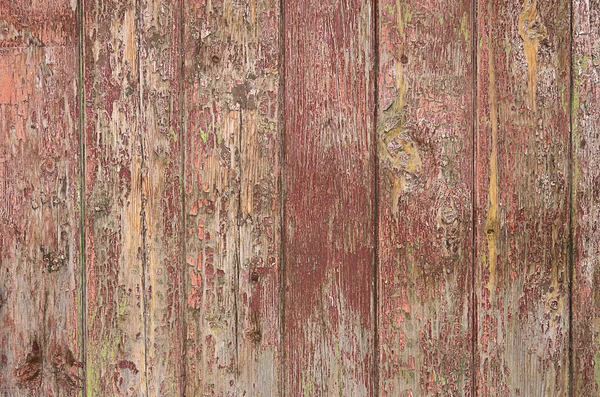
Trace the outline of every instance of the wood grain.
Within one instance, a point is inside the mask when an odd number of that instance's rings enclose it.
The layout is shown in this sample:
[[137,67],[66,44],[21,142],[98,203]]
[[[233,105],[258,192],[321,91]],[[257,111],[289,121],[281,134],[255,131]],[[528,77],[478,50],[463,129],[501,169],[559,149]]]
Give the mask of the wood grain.
[[186,307],[186,395],[234,396],[237,388],[236,302],[239,237],[237,219],[239,208],[239,149],[241,114],[239,106],[231,95],[232,89],[242,77],[233,65],[241,61],[238,51],[243,42],[242,9],[229,4],[201,1],[185,1],[184,20],[184,46],[185,50],[184,81],[185,198],[187,274],[185,279]]
[[0,2],[0,198],[0,335],[0,396],[75,396],[82,388],[81,282],[79,185],[79,114],[77,76],[77,9],[68,1],[4,1]]
[[477,365],[477,396],[566,396],[569,388],[569,262],[568,253],[569,229],[569,135],[570,7],[567,1],[512,0],[504,2],[478,0],[478,7],[476,186],[476,219]]
[[243,64],[243,80],[233,88],[232,93],[240,107],[241,117],[239,193],[240,206],[238,223],[240,236],[237,303],[238,379],[237,396],[269,397],[280,395],[281,344],[280,331],[280,271],[281,221],[280,146],[280,64],[279,60],[280,42],[279,36],[280,12],[278,0],[245,1]]
[[148,372],[146,352],[147,336],[145,325],[146,302],[145,285],[145,263],[147,256],[144,243],[145,209],[144,199],[147,187],[140,121],[140,67],[137,26],[138,8],[134,0],[108,0],[86,3],[84,10],[84,67],[83,76],[85,103],[85,218],[86,270],[86,330],[87,334],[86,359],[87,394],[94,396],[145,396],[148,390]]
[[184,84],[186,261],[189,266],[186,271],[186,390],[189,395],[238,395],[269,396],[278,394],[279,332],[279,167],[278,88],[279,14],[277,0],[209,2],[199,0],[186,2],[184,38],[185,58]]
[[374,287],[374,218],[373,214],[374,196],[374,70],[374,14],[370,3],[354,0],[312,0],[303,2],[285,2],[283,10],[284,130],[284,202],[285,224],[284,237],[285,273],[284,396],[320,396],[324,395],[365,396],[374,394]]
[[573,167],[572,173],[573,193],[572,213],[573,231],[573,267],[572,306],[573,318],[572,322],[573,354],[573,396],[592,396],[600,393],[600,278],[600,242],[598,232],[598,222],[600,214],[600,193],[599,189],[600,167],[600,140],[597,135],[600,124],[600,87],[600,2],[573,0],[573,50],[572,129]]
[[142,203],[143,255],[146,319],[145,329],[146,347],[145,357],[148,382],[147,396],[182,396],[184,370],[182,361],[184,344],[183,301],[184,256],[183,251],[183,153],[181,121],[181,11],[182,3],[178,1],[156,0],[141,0],[139,4],[138,24],[140,75],[140,136],[142,148]]
[[474,67],[471,57],[473,41],[471,1],[409,1],[379,0],[379,82],[378,143],[379,167],[379,239],[378,312],[379,324],[380,396],[471,395],[472,328],[472,182],[473,139],[472,116],[473,103],[472,90]]

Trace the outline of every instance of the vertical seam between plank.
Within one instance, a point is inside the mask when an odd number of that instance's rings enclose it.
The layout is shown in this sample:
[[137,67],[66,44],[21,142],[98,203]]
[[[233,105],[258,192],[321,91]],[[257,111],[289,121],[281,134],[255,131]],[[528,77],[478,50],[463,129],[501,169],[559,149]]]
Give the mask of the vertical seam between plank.
[[85,237],[85,142],[86,136],[85,132],[84,81],[84,40],[83,36],[84,20],[83,8],[84,4],[84,0],[77,0],[78,42],[78,82],[79,142],[79,176],[80,184],[79,188],[80,216],[80,229],[79,233],[80,239],[79,243],[80,247],[79,257],[80,263],[80,303],[81,307],[80,324],[80,331],[81,351],[80,356],[83,369],[83,381],[81,395],[86,397],[87,393],[86,337],[87,327],[86,282],[86,269],[85,254],[86,250]]
[[568,349],[569,353],[568,360],[568,394],[572,397],[574,392],[573,387],[573,361],[574,357],[573,348],[573,291],[574,269],[573,224],[573,196],[574,192],[573,179],[573,164],[574,160],[573,145],[573,88],[574,76],[573,65],[574,25],[574,15],[573,0],[569,0],[569,116],[569,150],[568,174],[569,176],[569,188],[568,241],[568,253],[569,275],[568,289],[569,293],[568,300],[568,328],[569,332]]
[[285,198],[285,102],[285,59],[284,28],[285,24],[284,15],[285,0],[279,0],[279,79],[279,139],[280,151],[279,155],[280,159],[279,180],[280,228],[279,267],[279,278],[278,287],[280,312],[279,310],[280,322],[279,326],[280,338],[279,378],[280,382],[279,393],[280,397],[285,397],[285,369],[286,359],[285,336],[285,287],[286,265],[285,249],[286,225]]
[[373,251],[373,306],[374,336],[373,341],[374,355],[373,359],[374,371],[374,393],[375,397],[379,396],[379,324],[379,296],[378,292],[379,284],[379,274],[378,270],[379,258],[379,175],[378,138],[379,84],[379,9],[378,4],[379,0],[373,0],[373,25],[374,37],[372,41],[373,50],[373,73],[374,77],[373,120],[372,124],[373,132],[372,152],[373,170],[374,177],[373,178],[373,241],[374,246]]
[[471,71],[472,75],[471,100],[471,138],[472,142],[471,177],[471,238],[471,331],[471,395],[477,395],[477,352],[478,335],[477,322],[477,305],[476,282],[476,266],[477,268],[476,254],[477,240],[476,242],[477,230],[477,180],[476,176],[477,152],[477,64],[477,39],[478,35],[477,26],[477,0],[472,0],[471,5],[471,28],[473,33],[471,36]]
[[237,213],[235,219],[235,229],[236,233],[235,237],[236,243],[235,271],[234,288],[234,311],[235,315],[234,320],[235,332],[234,336],[235,350],[235,366],[236,370],[234,374],[235,384],[235,395],[238,395],[240,367],[239,356],[239,307],[238,303],[241,262],[241,227],[244,221],[242,216],[241,199],[241,190],[243,175],[243,169],[241,151],[244,148],[241,142],[243,134],[243,109],[240,103],[239,120],[239,125],[237,130],[238,136],[235,142],[237,147],[235,155],[236,159],[237,177],[236,185]]
[[144,189],[147,183],[146,163],[145,158],[144,141],[142,133],[142,109],[143,91],[142,86],[143,82],[141,54],[142,39],[141,4],[141,0],[136,0],[134,3],[136,15],[135,32],[137,40],[136,58],[138,70],[138,77],[137,75],[138,84],[137,127],[136,132],[139,138],[140,152],[141,156],[140,169],[141,174],[140,179],[141,206],[140,209],[142,256],[142,266],[141,285],[142,289],[141,300],[144,341],[144,351],[143,355],[144,361],[144,380],[145,396],[148,396],[148,360],[147,356],[148,352],[147,307],[148,300],[146,286],[147,267],[148,263],[147,246],[146,202],[147,198]]
[[181,140],[180,139],[181,165],[180,169],[181,221],[181,250],[182,254],[180,259],[181,283],[180,289],[181,325],[181,360],[180,375],[181,383],[180,396],[184,397],[186,394],[187,380],[186,376],[187,372],[187,327],[186,302],[185,298],[186,292],[186,265],[187,247],[186,240],[187,236],[186,229],[185,158],[185,151],[187,139],[185,120],[185,98],[184,37],[184,15],[185,0],[176,1],[179,6],[179,48],[177,52],[179,55],[179,95],[178,99],[179,105],[179,116]]

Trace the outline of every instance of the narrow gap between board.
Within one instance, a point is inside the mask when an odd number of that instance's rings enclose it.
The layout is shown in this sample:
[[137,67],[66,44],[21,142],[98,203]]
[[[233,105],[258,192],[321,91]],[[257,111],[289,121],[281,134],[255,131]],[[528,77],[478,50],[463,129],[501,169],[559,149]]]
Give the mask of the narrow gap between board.
[[573,165],[574,161],[573,144],[573,89],[574,75],[573,66],[574,23],[573,0],[569,0],[569,116],[569,148],[568,177],[569,200],[568,229],[569,233],[568,238],[568,264],[569,268],[568,293],[568,328],[569,332],[568,349],[569,353],[568,362],[568,395],[573,397],[574,393],[573,384],[573,360],[574,356],[573,351],[573,295],[574,267],[573,212],[574,193],[573,178]]
[[286,360],[285,337],[285,287],[286,265],[285,249],[286,225],[285,198],[285,107],[285,49],[284,36],[285,16],[284,10],[285,4],[285,0],[279,0],[279,23],[278,27],[279,39],[279,116],[279,164],[279,218],[280,226],[279,231],[280,235],[279,248],[279,280],[278,284],[279,304],[279,344],[280,348],[279,365],[279,378],[280,386],[278,391],[280,397],[285,397],[285,366]]
[[379,386],[379,308],[379,296],[378,292],[379,284],[379,274],[378,270],[379,260],[379,171],[378,142],[379,85],[379,7],[378,0],[373,0],[373,15],[372,19],[374,35],[372,42],[373,60],[374,89],[373,108],[373,135],[372,148],[373,174],[373,240],[374,244],[373,253],[373,310],[374,332],[374,351],[373,363],[374,369],[373,384],[374,396],[378,397],[380,393]]
[[79,122],[78,126],[79,130],[79,205],[80,212],[79,227],[79,242],[80,250],[79,254],[80,268],[80,333],[79,337],[81,345],[81,351],[80,356],[83,370],[82,376],[83,378],[81,396],[87,396],[87,368],[86,351],[87,313],[86,290],[86,268],[85,253],[86,249],[85,238],[85,142],[86,135],[85,133],[84,82],[84,37],[83,33],[84,23],[83,10],[84,4],[84,0],[77,0],[78,49],[77,57],[78,67],[78,74],[77,78],[78,90],[78,110]]
[[471,36],[471,68],[472,78],[471,85],[471,144],[472,148],[471,159],[471,320],[471,394],[477,396],[477,381],[478,363],[477,356],[478,352],[477,347],[478,342],[477,301],[476,284],[477,264],[476,257],[477,249],[477,184],[477,100],[477,75],[478,71],[477,66],[477,39],[478,35],[477,14],[477,0],[471,0],[471,29],[473,33]]
[[179,36],[179,68],[178,98],[179,110],[179,132],[181,136],[180,143],[180,191],[181,199],[180,203],[181,225],[181,256],[180,260],[181,282],[180,290],[181,326],[181,363],[180,372],[181,382],[180,397],[185,397],[187,384],[187,336],[186,293],[186,259],[187,255],[186,232],[186,211],[185,166],[185,147],[187,140],[187,131],[185,123],[185,83],[184,79],[185,75],[184,62],[185,49],[184,42],[184,14],[185,0],[178,0]]

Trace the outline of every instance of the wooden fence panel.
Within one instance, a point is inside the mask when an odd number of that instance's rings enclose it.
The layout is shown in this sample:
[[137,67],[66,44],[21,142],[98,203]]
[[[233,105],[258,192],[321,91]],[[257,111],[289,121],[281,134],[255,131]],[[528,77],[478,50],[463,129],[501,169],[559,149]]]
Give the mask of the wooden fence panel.
[[0,396],[180,396],[389,396],[442,395],[489,396],[589,396],[600,393],[600,317],[598,221],[599,196],[600,6],[597,0],[174,0],[0,0]]
[[573,0],[573,44],[572,131],[573,167],[572,171],[573,193],[572,197],[573,249],[572,311],[573,365],[573,396],[600,395],[600,241],[599,236],[600,206],[600,140],[598,132],[600,128],[600,15],[600,2]]
[[473,31],[473,9],[471,0],[409,1],[379,0],[379,94],[378,127],[379,181],[379,228],[378,235],[379,257],[378,292],[380,396],[471,395],[472,331],[472,243],[473,79],[474,67],[472,59]]
[[478,0],[477,58],[476,212],[477,362],[477,396],[565,396],[569,389],[569,173],[570,3],[564,0],[540,1],[534,0],[510,1]]
[[32,1],[4,1],[0,2],[0,299],[0,396],[75,396],[82,388],[81,271],[80,228],[79,105],[77,78],[78,72],[77,49],[78,38],[77,9],[67,0]]
[[323,395],[368,396],[374,393],[374,165],[374,10],[369,2],[353,0],[284,1],[283,17],[284,123],[284,281],[285,305],[284,358],[284,395],[318,396]]

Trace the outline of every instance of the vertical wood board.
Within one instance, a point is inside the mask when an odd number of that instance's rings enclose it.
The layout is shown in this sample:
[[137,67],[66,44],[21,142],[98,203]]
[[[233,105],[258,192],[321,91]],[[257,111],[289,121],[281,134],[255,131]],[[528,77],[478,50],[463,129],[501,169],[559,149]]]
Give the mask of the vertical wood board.
[[569,174],[570,6],[565,0],[541,1],[533,0],[498,2],[491,0],[478,0],[476,151],[476,226],[477,358],[477,396],[525,395],[564,396],[569,391]]
[[79,146],[79,106],[77,76],[78,23],[75,5],[65,1],[52,0],[48,1],[0,1],[0,198],[0,336],[0,396],[76,396],[82,386],[81,362],[82,358],[81,297]]
[[573,191],[572,195],[573,251],[572,309],[573,313],[572,327],[573,349],[573,395],[578,396],[597,395],[600,391],[600,243],[598,231],[600,214],[600,140],[598,132],[600,127],[600,49],[600,2],[573,0],[573,46],[572,63],[573,67],[572,108],[572,142],[573,156],[572,175]]
[[352,0],[312,0],[303,2],[284,2],[283,16],[284,124],[284,226],[283,232],[285,277],[284,284],[284,395],[342,395],[365,396],[374,394],[374,165],[374,11],[370,3]]
[[379,0],[379,100],[378,105],[379,205],[378,234],[379,257],[378,292],[379,344],[379,387],[381,396],[471,395],[472,359],[472,217],[473,105],[472,86],[474,67],[472,60],[472,1],[409,1]]

